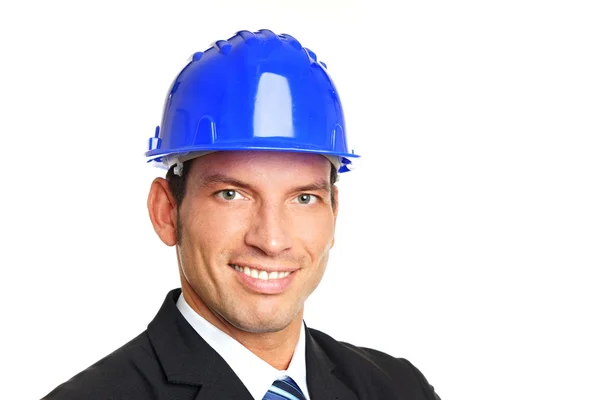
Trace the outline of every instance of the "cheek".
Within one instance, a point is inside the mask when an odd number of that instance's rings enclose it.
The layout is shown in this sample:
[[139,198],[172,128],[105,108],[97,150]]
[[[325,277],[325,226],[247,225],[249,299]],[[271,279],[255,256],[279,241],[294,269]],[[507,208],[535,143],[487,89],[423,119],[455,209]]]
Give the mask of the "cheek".
[[319,210],[319,212],[307,213],[303,215],[298,215],[295,219],[294,228],[294,234],[304,246],[307,250],[314,257],[320,258],[329,251],[333,243],[334,233],[334,218],[332,212],[325,210]]
[[225,252],[243,238],[247,218],[244,213],[227,210],[218,209],[214,207],[197,207],[184,216],[185,220],[183,224],[185,228],[185,232],[189,233],[189,238],[188,242],[205,256],[209,253],[220,253]]

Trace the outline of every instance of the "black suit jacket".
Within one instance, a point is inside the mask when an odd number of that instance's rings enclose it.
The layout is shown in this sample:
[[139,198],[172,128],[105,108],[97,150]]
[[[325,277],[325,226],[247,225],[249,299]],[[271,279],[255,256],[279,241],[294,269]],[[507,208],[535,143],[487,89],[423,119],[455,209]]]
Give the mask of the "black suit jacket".
[[[144,332],[125,345],[53,390],[43,399],[50,400],[82,399],[89,400],[229,400],[253,400],[250,394],[234,372],[215,350],[206,343],[188,323],[175,306],[181,290],[177,288],[168,294],[160,310]],[[347,400],[440,400],[422,374],[408,360],[395,358],[375,350],[358,347],[337,341],[317,330],[306,329],[307,386],[312,400],[342,399]]]

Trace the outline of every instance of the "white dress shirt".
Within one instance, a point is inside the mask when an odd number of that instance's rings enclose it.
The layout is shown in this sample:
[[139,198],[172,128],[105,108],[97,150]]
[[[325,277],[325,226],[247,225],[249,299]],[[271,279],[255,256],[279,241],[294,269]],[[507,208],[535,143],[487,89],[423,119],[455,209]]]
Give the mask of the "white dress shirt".
[[257,356],[237,341],[213,325],[193,310],[185,300],[182,293],[177,302],[177,307],[183,316],[202,338],[225,360],[242,382],[255,400],[262,400],[274,381],[286,375],[290,377],[297,383],[307,400],[309,400],[306,378],[305,339],[305,328],[302,324],[299,340],[297,344],[291,361],[287,370],[281,371],[276,369]]

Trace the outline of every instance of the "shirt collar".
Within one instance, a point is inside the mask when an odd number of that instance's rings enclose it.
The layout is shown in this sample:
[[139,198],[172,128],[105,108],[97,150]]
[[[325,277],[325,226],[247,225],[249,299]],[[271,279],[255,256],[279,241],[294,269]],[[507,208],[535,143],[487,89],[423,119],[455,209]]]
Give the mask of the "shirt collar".
[[300,336],[290,363],[287,370],[279,371],[261,359],[237,341],[213,325],[193,310],[185,300],[182,293],[177,302],[177,307],[183,316],[194,329],[227,363],[246,387],[255,400],[261,400],[270,387],[273,381],[286,375],[290,377],[297,383],[307,399],[309,400],[306,378],[306,365],[305,350],[306,346],[305,335],[305,327],[302,323]]

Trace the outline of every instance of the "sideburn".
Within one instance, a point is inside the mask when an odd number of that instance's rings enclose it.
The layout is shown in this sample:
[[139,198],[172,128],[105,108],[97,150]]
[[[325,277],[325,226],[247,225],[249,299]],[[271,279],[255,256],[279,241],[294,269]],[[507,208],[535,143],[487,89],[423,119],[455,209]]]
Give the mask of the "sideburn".
[[182,235],[182,227],[180,215],[179,211],[179,207],[178,207],[176,219],[176,245],[179,246],[181,245]]

